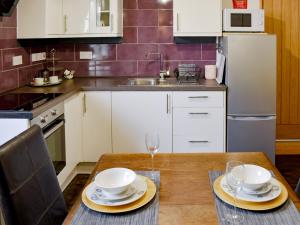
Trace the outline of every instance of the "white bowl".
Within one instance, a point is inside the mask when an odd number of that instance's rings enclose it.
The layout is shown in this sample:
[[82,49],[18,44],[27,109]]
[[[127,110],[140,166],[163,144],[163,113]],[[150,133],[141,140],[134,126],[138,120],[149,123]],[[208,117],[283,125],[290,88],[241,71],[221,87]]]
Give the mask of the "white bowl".
[[94,183],[95,183],[97,187],[110,194],[119,194],[123,192],[135,181],[136,177],[136,173],[133,171],[129,169],[125,168],[112,168],[103,171],[96,175]]
[[266,183],[270,182],[270,181],[272,177],[271,172],[266,169],[262,167],[255,165],[249,164],[245,164],[244,167],[245,168],[244,181],[243,188],[245,188],[249,190],[256,190],[262,188]]

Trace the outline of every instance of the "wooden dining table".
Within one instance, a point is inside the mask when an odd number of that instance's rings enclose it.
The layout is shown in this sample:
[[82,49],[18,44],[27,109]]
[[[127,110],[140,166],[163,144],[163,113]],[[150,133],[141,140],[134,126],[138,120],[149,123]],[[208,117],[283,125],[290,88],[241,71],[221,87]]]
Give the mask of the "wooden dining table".
[[[209,175],[208,171],[215,170],[224,171],[226,166],[226,162],[233,160],[241,161],[245,163],[256,164],[273,171],[275,175],[287,188],[290,197],[300,212],[300,200],[276,168],[266,156],[262,153],[208,153],[206,154],[157,154],[154,159],[154,164],[155,170],[160,170],[159,210],[158,225],[217,225],[218,221],[213,191],[210,185]],[[113,167],[125,167],[134,170],[150,170],[151,166],[151,159],[149,154],[108,154],[101,157],[87,182],[90,183],[96,172]],[[64,221],[63,225],[70,225],[81,203],[81,195],[80,195]]]

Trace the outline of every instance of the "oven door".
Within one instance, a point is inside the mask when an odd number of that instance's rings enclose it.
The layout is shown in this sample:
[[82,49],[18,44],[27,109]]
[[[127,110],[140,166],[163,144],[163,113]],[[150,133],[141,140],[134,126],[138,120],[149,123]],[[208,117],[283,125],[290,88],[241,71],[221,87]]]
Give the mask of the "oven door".
[[54,166],[57,175],[61,172],[66,165],[66,158],[65,137],[65,126],[64,117],[63,115],[59,117],[54,121],[43,129],[44,138],[45,138],[48,148],[49,154]]

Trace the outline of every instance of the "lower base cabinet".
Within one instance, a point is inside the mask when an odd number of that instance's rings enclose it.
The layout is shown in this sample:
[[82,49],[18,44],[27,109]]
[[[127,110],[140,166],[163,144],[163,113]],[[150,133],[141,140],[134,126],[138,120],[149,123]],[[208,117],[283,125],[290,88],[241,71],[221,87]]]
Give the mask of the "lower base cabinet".
[[150,131],[157,131],[160,137],[160,142],[159,153],[172,153],[172,117],[171,96],[171,92],[112,92],[112,133],[113,153],[145,153],[147,152],[145,144],[145,134]]
[[102,155],[106,153],[112,153],[112,149],[111,126],[111,92],[106,92],[93,91],[84,93],[83,132],[83,139],[82,152],[83,162],[97,162]]
[[226,119],[225,114],[225,92],[204,92],[204,91],[192,92],[138,91],[90,91],[83,92],[65,102],[66,130],[67,163],[73,165],[79,162],[97,162],[102,155],[106,153],[146,153],[145,138],[147,132],[157,131],[160,137],[160,144],[159,153],[191,153],[214,152],[225,152],[225,123]]
[[212,92],[203,91],[199,92],[173,92],[173,153],[200,153],[221,152],[225,152],[225,123],[226,119],[225,114],[225,92]]

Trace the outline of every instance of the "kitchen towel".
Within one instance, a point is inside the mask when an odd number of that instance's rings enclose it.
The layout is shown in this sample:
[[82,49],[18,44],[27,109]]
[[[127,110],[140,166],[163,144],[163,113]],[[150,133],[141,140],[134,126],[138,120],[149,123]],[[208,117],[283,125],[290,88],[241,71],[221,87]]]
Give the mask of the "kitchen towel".
[[[145,206],[141,208],[131,212],[122,214],[107,214],[93,211],[87,207],[82,203],[77,211],[71,224],[74,225],[157,225],[158,220],[159,200],[160,173],[161,172],[155,171],[154,174],[154,181],[157,187],[156,195],[152,201]],[[147,177],[151,178],[151,171],[136,171],[136,173]]]
[[[300,214],[291,199],[287,199],[289,200],[282,206],[280,208],[269,211],[261,212],[257,212],[240,209],[236,209],[238,213],[243,215],[245,219],[242,224],[245,225],[300,225]],[[231,214],[235,213],[234,207],[225,203],[221,200],[214,194],[219,223],[221,225],[227,225],[228,223],[224,220],[225,214]],[[210,183],[213,190],[213,184],[216,179],[224,173],[220,171],[209,171]]]

